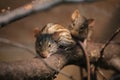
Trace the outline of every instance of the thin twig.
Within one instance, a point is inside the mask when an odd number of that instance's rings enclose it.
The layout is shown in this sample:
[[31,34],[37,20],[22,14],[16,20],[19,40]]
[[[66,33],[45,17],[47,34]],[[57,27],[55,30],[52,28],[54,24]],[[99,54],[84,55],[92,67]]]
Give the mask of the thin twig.
[[[103,55],[105,49],[110,43],[118,34],[120,31],[120,26],[113,34],[109,40],[107,41],[106,42],[106,43],[102,45],[102,47],[100,51],[100,57],[98,61],[102,58],[103,58],[104,53]],[[98,64],[95,66],[99,74],[106,80],[108,80],[100,70],[98,70],[97,66],[98,68]]]
[[[4,38],[0,38],[0,43],[3,43],[11,45],[25,50],[32,54],[32,55],[36,55],[35,52],[34,52],[26,46],[22,44],[15,42],[12,41]],[[58,72],[63,75],[70,79],[71,80],[76,80],[71,76],[70,76],[64,72],[59,70],[52,67],[44,60],[43,61],[47,67],[51,69],[56,71],[57,72]],[[36,56],[40,58],[42,57]],[[41,58],[41,60],[42,60],[42,59]]]
[[102,76],[104,80],[109,80],[107,78],[101,70],[97,68],[96,71]]
[[90,62],[89,57],[84,45],[81,41],[79,41],[79,45],[80,45],[83,51],[83,52],[85,55],[87,67],[88,76],[88,80],[90,80]]
[[102,56],[103,58],[103,53],[105,49],[110,43],[117,35],[120,31],[120,26],[114,33],[108,41],[106,41],[106,42],[102,47],[100,51],[101,58]]

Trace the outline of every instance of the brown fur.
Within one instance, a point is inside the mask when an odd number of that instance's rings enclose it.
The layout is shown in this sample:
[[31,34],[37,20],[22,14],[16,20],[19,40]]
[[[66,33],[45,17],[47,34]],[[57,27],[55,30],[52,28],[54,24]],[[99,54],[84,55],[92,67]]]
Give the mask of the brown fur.
[[[81,15],[79,11],[80,10],[75,10],[72,15],[71,17],[72,21],[72,23],[69,28],[71,33],[73,37],[83,42],[86,38],[87,39],[90,29],[91,26],[94,26],[94,19],[88,19]],[[90,38],[90,35],[89,36]]]
[[[55,53],[56,53],[57,50],[60,49],[68,50],[74,47],[76,43],[75,42],[72,37],[70,31],[61,25],[52,23],[49,23],[43,27],[42,30],[40,30],[37,28],[35,29],[34,34],[36,38],[36,51],[41,57],[46,58],[50,56]],[[48,46],[49,44],[53,46],[50,47]]]

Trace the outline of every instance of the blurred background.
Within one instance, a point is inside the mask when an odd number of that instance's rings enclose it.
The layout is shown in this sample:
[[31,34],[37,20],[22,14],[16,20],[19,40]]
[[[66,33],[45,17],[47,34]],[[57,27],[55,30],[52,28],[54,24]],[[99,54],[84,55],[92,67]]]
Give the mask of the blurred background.
[[[58,23],[64,26],[68,26],[70,24],[71,20],[71,16],[72,12],[76,9],[79,9],[81,14],[86,17],[95,19],[94,33],[92,36],[92,40],[96,42],[103,42],[109,39],[109,38],[115,30],[119,27],[120,27],[120,0],[87,0],[82,0],[86,2],[66,3],[61,3],[50,8],[36,13],[29,16],[16,21],[10,24],[6,25],[6,27],[1,29],[0,30],[0,37],[2,38],[6,38],[12,41],[14,41],[23,44],[28,47],[35,52],[34,44],[35,40],[34,36],[33,35],[33,31],[35,27],[39,27],[41,28],[45,25],[50,22],[54,23]],[[0,43],[0,61],[13,61],[33,58],[35,56],[22,49],[6,44]],[[0,11],[1,15],[3,13],[5,9],[9,11],[13,10],[30,2],[34,0],[0,0]],[[73,76],[76,80],[80,80],[80,74],[79,72],[80,70],[78,66],[71,65],[66,67],[62,70],[69,74]],[[56,79],[57,80],[70,80],[64,76],[63,77],[60,73]],[[108,74],[112,74],[114,72],[104,70],[105,73],[108,78],[111,76]],[[116,42],[120,42],[120,34],[113,40]]]

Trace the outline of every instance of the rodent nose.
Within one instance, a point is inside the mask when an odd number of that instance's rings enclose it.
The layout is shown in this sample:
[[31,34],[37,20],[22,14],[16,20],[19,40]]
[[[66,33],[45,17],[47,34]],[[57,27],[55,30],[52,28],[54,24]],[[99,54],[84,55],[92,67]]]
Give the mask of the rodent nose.
[[47,54],[50,54],[46,51],[42,52],[40,54],[41,57],[46,58],[50,55]]

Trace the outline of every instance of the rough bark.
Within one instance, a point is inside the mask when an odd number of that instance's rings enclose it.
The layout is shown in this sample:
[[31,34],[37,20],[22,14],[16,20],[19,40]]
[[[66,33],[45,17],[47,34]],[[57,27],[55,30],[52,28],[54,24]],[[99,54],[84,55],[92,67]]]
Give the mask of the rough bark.
[[[24,60],[12,62],[0,62],[0,79],[5,80],[31,80],[46,79],[50,80],[50,79],[54,78],[55,74],[57,74],[59,71],[61,69],[72,60],[74,60],[70,58],[72,58],[72,53],[68,53],[64,52],[61,51],[61,52],[51,56],[51,57],[43,59],[44,58],[40,59],[42,58],[33,58],[28,60]],[[77,60],[78,58],[76,57],[75,59]]]
[[[33,58],[28,60],[24,60],[12,62],[0,62],[0,79],[3,80],[33,80],[41,79],[41,80],[45,79],[49,79],[49,80],[55,77],[56,74],[59,73],[59,69],[60,71],[63,67],[68,65],[68,64],[85,63],[79,60],[84,59],[83,56],[84,58],[81,48],[77,47],[76,46],[75,51],[71,52],[60,52],[56,54],[51,56],[51,57],[44,59],[37,58]],[[103,67],[103,68],[111,68],[111,67],[119,71],[120,71],[120,64],[119,64],[116,62],[120,62],[120,45],[114,43],[114,44],[107,45],[109,46],[105,49],[104,56],[103,62],[108,63],[107,67],[105,66],[107,65],[103,66],[103,64],[101,63],[98,65]],[[90,59],[93,63],[97,61],[99,57],[100,53],[99,51],[100,51],[102,44],[100,43],[93,43],[89,42],[88,45],[87,49],[90,56]]]
[[90,43],[92,42],[88,43],[87,48],[87,50],[90,56],[90,61],[94,63],[95,62],[96,63],[97,62],[99,63],[97,63],[99,67],[104,67],[102,68],[110,69],[108,68],[113,69],[119,71],[120,71],[120,63],[119,65],[120,59],[120,44],[118,43],[113,42],[108,45],[105,49],[103,53],[103,57],[99,60],[101,61],[98,61],[100,57],[100,53],[101,49],[102,48],[104,43]]

